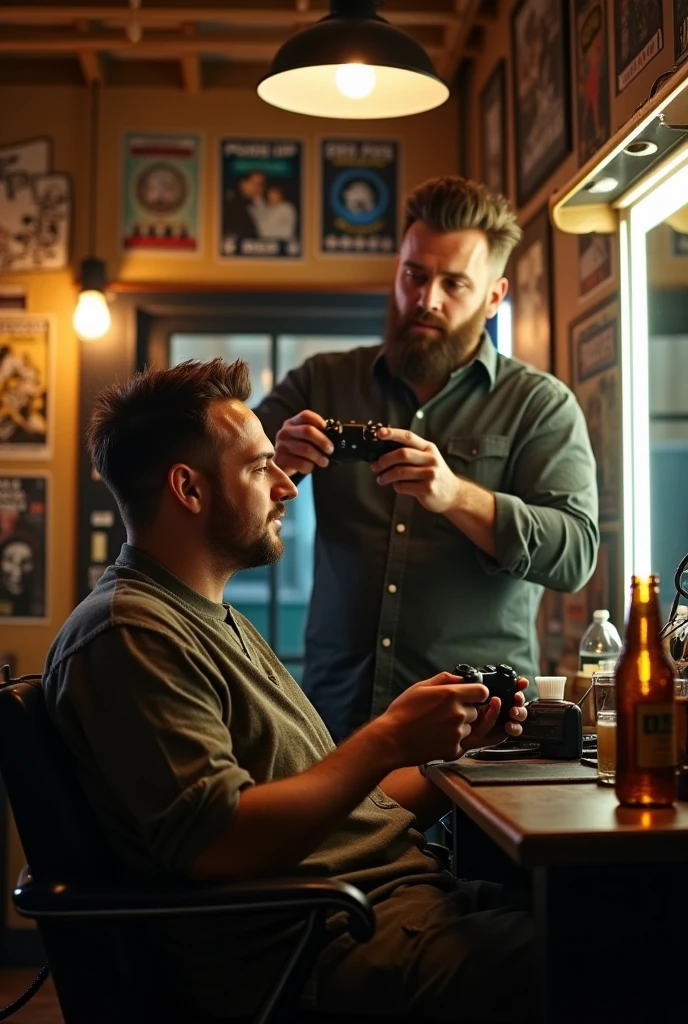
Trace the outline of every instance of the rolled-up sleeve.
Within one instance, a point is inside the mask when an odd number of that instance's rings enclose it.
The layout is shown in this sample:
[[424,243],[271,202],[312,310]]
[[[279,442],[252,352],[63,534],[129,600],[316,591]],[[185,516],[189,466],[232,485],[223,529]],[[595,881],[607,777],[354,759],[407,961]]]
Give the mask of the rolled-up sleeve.
[[594,571],[599,544],[598,499],[595,462],[583,414],[573,394],[562,385],[538,395],[530,420],[513,451],[512,493],[496,493],[495,557],[479,556],[485,570],[490,573],[507,572],[515,577],[562,591],[576,591],[586,583]]
[[107,821],[120,820],[123,842],[143,847],[152,860],[172,874],[183,874],[195,857],[225,830],[237,806],[241,789],[253,784],[251,777],[236,761],[220,698],[195,654],[161,632],[146,628],[122,626],[106,630],[68,660],[68,684],[62,687],[53,713],[60,732],[69,738],[81,784],[98,814],[102,800],[107,803]]

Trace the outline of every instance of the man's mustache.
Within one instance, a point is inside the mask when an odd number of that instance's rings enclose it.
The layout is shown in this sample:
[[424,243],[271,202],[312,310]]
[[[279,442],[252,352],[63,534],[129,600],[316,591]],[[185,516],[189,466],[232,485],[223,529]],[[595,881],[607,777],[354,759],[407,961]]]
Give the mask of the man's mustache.
[[278,502],[271,513],[268,518],[268,522],[270,522],[286,515],[286,505],[282,502]]
[[424,324],[428,326],[436,328],[446,334],[447,328],[446,321],[429,311],[425,310],[417,310],[406,317],[402,323],[402,329],[409,328],[417,324]]

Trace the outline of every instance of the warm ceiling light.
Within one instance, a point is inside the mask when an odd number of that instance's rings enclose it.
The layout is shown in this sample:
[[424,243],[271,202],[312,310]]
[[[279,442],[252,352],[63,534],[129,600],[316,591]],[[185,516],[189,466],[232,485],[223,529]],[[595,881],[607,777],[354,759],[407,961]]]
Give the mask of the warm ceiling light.
[[437,107],[449,97],[449,88],[435,73],[431,60],[421,46],[410,36],[376,14],[382,0],[331,0],[331,13],[286,41],[275,55],[269,72],[258,85],[258,95],[268,103],[291,112],[334,118],[366,119],[389,118],[419,113]]
[[81,261],[80,276],[81,287],[76,307],[73,316],[73,326],[78,337],[84,340],[95,340],[106,334],[111,325],[111,317],[104,291],[105,287],[106,269],[104,261],[93,257],[89,257]]
[[591,183],[587,188],[590,193],[599,194],[603,194],[612,192],[618,187],[619,183],[617,179],[610,177],[602,177]]

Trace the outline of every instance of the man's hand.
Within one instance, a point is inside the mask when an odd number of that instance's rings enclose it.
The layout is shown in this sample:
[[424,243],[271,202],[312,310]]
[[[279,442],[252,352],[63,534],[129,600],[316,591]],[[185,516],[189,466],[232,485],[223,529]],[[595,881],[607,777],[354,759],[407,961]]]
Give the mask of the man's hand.
[[518,678],[519,691],[515,694],[513,704],[509,711],[509,721],[505,723],[503,732],[496,727],[496,721],[501,707],[501,701],[499,697],[492,697],[489,704],[477,709],[478,714],[471,728],[470,735],[462,744],[463,751],[492,743],[498,743],[505,739],[505,735],[509,738],[518,738],[522,733],[522,723],[527,719],[527,710],[524,706],[525,700],[523,692],[528,686],[528,680],[522,676]]
[[324,418],[312,410],[304,410],[283,423],[275,438],[275,464],[289,476],[298,474],[306,475],[312,472],[316,466],[324,468],[329,465],[328,455],[335,449],[323,432],[326,422]]
[[436,445],[407,430],[385,427],[378,430],[378,437],[382,440],[389,440],[401,443],[403,447],[380,457],[377,461],[371,464],[371,468],[377,475],[377,482],[381,485],[392,485],[396,493],[412,495],[430,512],[443,514],[457,505],[461,487],[461,480],[451,470],[440,453]]
[[487,699],[489,692],[482,683],[468,683],[446,671],[406,689],[373,724],[384,731],[385,740],[393,747],[395,767],[414,766],[436,759],[454,760],[462,753],[464,742],[471,732],[472,725],[478,717],[480,711],[474,705]]

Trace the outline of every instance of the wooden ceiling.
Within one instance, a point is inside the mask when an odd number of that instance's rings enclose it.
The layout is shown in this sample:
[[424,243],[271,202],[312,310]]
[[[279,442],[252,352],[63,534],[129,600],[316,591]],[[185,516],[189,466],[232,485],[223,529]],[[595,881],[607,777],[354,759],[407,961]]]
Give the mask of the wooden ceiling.
[[[97,81],[109,86],[168,86],[196,93],[207,88],[253,87],[265,72],[277,48],[289,36],[329,13],[329,0],[200,0],[196,6],[185,0],[0,0],[0,84],[89,84]],[[500,0],[387,0],[378,13],[413,36],[427,50],[440,76],[451,85],[462,60],[480,50],[485,32],[496,17]]]

